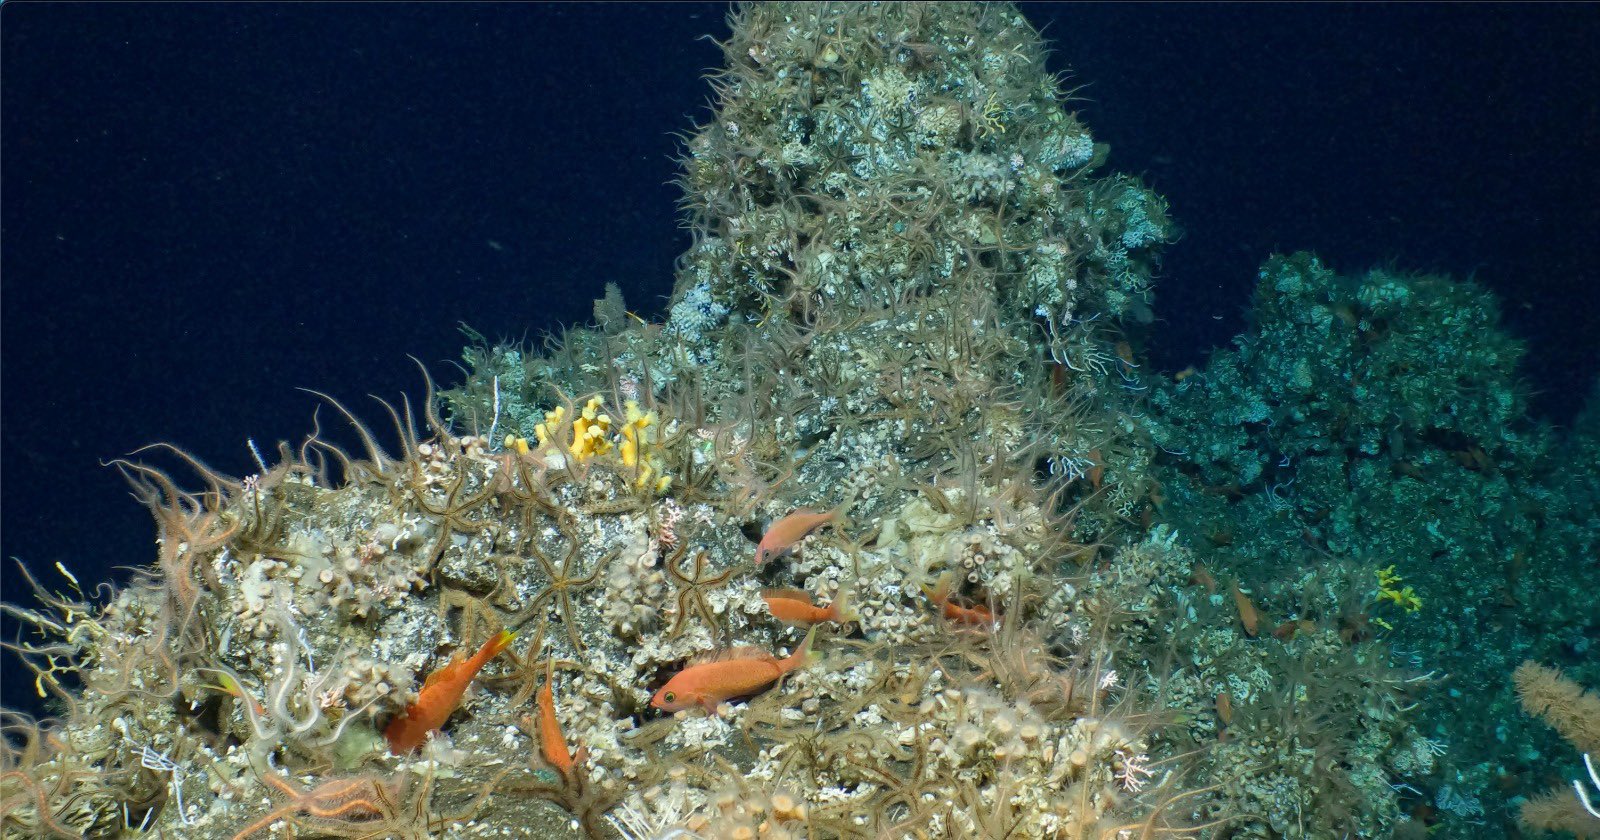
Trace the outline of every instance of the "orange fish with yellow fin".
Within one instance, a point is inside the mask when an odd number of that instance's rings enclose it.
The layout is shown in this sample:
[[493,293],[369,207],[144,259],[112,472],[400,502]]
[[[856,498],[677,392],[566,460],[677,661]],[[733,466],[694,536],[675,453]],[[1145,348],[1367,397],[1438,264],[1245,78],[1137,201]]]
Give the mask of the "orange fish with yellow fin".
[[463,659],[459,654],[427,676],[416,700],[390,722],[384,732],[392,753],[399,755],[414,750],[426,741],[428,733],[441,728],[458,706],[467,688],[481,669],[508,646],[516,634],[512,631],[503,630],[485,642],[472,657]]
[[570,783],[574,780],[574,774],[587,755],[587,750],[580,746],[575,752],[571,750],[563,734],[556,714],[552,687],[553,679],[553,662],[547,661],[546,678],[537,695],[538,719],[538,730],[540,735],[541,753],[545,761]]

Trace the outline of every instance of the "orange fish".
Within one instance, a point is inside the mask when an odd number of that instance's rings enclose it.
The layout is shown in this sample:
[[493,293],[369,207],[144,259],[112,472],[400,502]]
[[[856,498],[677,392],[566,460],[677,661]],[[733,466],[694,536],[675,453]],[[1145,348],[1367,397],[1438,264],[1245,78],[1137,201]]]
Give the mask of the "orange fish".
[[1316,632],[1317,628],[1315,623],[1306,619],[1295,621],[1286,621],[1275,628],[1272,632],[1273,636],[1281,640],[1290,640],[1301,634],[1311,634]]
[[1233,598],[1239,613],[1241,623],[1247,635],[1252,638],[1256,637],[1259,631],[1260,617],[1250,598],[1242,592],[1236,579],[1231,585]]
[[1102,485],[1105,467],[1100,450],[1097,448],[1092,450],[1086,455],[1092,464],[1086,474],[1094,490],[1098,490]]
[[392,753],[399,754],[410,752],[424,743],[429,732],[439,729],[458,706],[467,687],[482,668],[509,645],[516,634],[512,631],[502,631],[484,643],[475,655],[464,660],[458,653],[451,660],[428,675],[416,700],[405,711],[390,722],[384,733]]
[[816,630],[814,626],[791,656],[781,659],[760,648],[744,647],[718,652],[689,665],[672,677],[651,699],[650,706],[672,713],[698,705],[714,715],[718,704],[729,699],[757,694],[777,683],[784,675],[798,668],[814,663],[821,657],[812,651]]
[[840,623],[858,621],[859,616],[850,603],[846,592],[842,591],[829,607],[819,607],[814,605],[808,593],[794,589],[764,589],[761,594],[772,616],[785,624],[808,626],[825,621]]
[[768,560],[782,555],[794,545],[824,525],[833,524],[836,529],[842,527],[845,513],[849,502],[822,514],[807,508],[801,508],[783,517],[771,525],[759,543],[754,562],[758,567]]
[[951,602],[950,595],[953,579],[952,572],[946,571],[938,578],[934,587],[923,586],[924,594],[936,605],[941,607],[944,618],[953,623],[971,626],[985,626],[992,627],[995,623],[995,617],[992,611],[984,606],[964,607]]
[[576,764],[583,761],[587,752],[582,746],[574,753],[570,749],[560,727],[555,711],[552,687],[553,679],[553,663],[547,662],[547,674],[546,679],[537,696],[537,702],[539,715],[538,722],[542,755],[545,761],[565,779],[571,782]]

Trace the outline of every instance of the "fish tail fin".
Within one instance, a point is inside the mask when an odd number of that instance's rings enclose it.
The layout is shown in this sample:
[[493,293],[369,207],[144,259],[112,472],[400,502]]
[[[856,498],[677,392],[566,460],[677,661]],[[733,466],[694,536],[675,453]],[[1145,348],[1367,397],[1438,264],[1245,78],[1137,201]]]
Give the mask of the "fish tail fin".
[[212,686],[242,701],[247,718],[253,726],[257,724],[259,717],[265,710],[243,686],[233,671],[222,667],[198,669],[214,673],[217,677],[217,683]]
[[815,625],[808,632],[800,646],[787,658],[782,661],[782,669],[784,673],[815,664],[821,660],[821,654],[813,649],[817,630]]
[[546,707],[553,709],[554,701],[553,697],[554,659],[551,657],[546,659],[545,678],[535,699],[542,713]]
[[516,635],[516,630],[505,629],[493,636],[485,642],[473,658],[474,672],[482,667],[508,647]]
[[941,605],[947,603],[953,580],[952,572],[948,570],[941,574],[931,587],[925,584],[921,588],[925,595],[931,602]]
[[508,629],[503,629],[488,642],[486,643],[485,648],[490,651],[490,657],[497,655],[510,645],[516,636],[518,631]]
[[829,521],[837,534],[844,535],[853,527],[848,513],[856,501],[855,495],[853,494],[828,512]]
[[854,622],[860,621],[860,616],[853,602],[849,589],[841,589],[832,606],[833,620],[839,623]]

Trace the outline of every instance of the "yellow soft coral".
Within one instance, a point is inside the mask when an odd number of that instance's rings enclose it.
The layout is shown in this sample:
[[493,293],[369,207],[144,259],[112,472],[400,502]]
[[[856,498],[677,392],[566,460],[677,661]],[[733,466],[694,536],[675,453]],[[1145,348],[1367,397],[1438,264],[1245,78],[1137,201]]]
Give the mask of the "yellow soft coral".
[[606,454],[613,446],[607,436],[612,424],[610,416],[601,412],[602,402],[600,396],[593,396],[586,404],[580,416],[573,423],[573,439],[569,448],[574,457],[583,460],[592,456]]
[[560,424],[566,413],[564,406],[558,406],[545,413],[545,421],[537,425],[535,429],[536,437],[541,448],[548,447],[560,428]]
[[[581,461],[617,450],[623,466],[638,470],[635,485],[640,488],[652,488],[657,493],[665,491],[671,482],[671,478],[661,474],[665,467],[654,448],[655,442],[654,428],[661,422],[655,411],[643,412],[634,399],[625,402],[625,422],[613,432],[614,421],[611,416],[603,412],[603,400],[598,396],[592,396],[571,423],[571,440],[565,445],[572,458]],[[566,414],[565,408],[559,406],[545,413],[545,422],[536,425],[535,432],[540,449],[556,455]]]
[[663,492],[670,484],[670,476],[657,476],[663,467],[658,456],[650,450],[654,440],[652,428],[660,422],[656,412],[641,412],[636,401],[630,400],[625,404],[626,421],[620,430],[621,437],[620,454],[624,466],[637,468],[639,472],[636,487],[654,486],[656,492]]
[[655,413],[644,414],[640,412],[637,402],[630,399],[625,405],[626,416],[625,422],[620,431],[623,441],[620,448],[620,454],[624,465],[631,467],[638,466],[640,462],[641,445],[646,441],[649,427],[655,422]]
[[[606,453],[613,447],[607,436],[612,424],[610,416],[601,412],[602,402],[601,397],[595,396],[590,399],[572,423],[572,434],[568,449],[572,456],[579,460]],[[545,422],[536,426],[535,433],[541,448],[550,448],[561,430],[561,425],[566,415],[566,407],[558,406],[545,414]]]
[[1377,571],[1379,584],[1378,601],[1389,600],[1408,613],[1417,612],[1422,606],[1422,602],[1411,585],[1400,586],[1403,582],[1403,577],[1395,572],[1395,565]]

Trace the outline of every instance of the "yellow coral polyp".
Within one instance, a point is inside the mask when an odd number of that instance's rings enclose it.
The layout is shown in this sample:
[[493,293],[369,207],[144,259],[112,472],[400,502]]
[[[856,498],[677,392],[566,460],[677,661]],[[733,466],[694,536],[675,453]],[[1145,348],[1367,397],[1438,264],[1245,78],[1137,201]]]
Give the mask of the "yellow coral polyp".
[[634,485],[640,488],[654,487],[656,493],[664,492],[671,482],[670,477],[659,475],[663,468],[660,458],[649,450],[654,441],[649,428],[660,423],[656,412],[642,412],[636,401],[630,400],[625,405],[625,424],[618,430],[622,439],[619,450],[623,466],[637,468],[639,472]]
[[555,430],[558,429],[566,412],[564,406],[558,406],[545,413],[545,422],[537,425],[535,429],[536,437],[541,448],[547,447],[555,435]]
[[[665,491],[671,484],[671,476],[660,475],[665,468],[658,455],[651,451],[654,441],[650,428],[660,423],[657,413],[642,411],[635,400],[625,402],[624,422],[613,432],[614,419],[602,411],[603,401],[598,395],[590,398],[572,421],[572,436],[567,448],[572,457],[581,461],[617,449],[622,465],[639,470],[634,485],[640,488],[653,488],[657,493]],[[545,413],[545,421],[536,427],[535,432],[540,448],[550,447],[567,413],[562,406]],[[515,447],[514,439],[507,437],[507,449]]]
[[1378,601],[1389,601],[1408,613],[1414,613],[1421,609],[1422,601],[1411,585],[1401,586],[1404,578],[1395,572],[1395,565],[1376,571],[1379,584]]
[[612,424],[611,418],[600,410],[603,404],[599,396],[594,396],[586,403],[579,417],[573,421],[573,437],[568,449],[575,458],[582,460],[609,452],[613,445],[607,436]]
[[[639,476],[634,485],[640,488],[652,488],[656,494],[665,492],[671,484],[672,478],[666,475],[656,476],[654,467],[647,465],[640,472]],[[652,476],[655,476],[654,481],[651,481]]]
[[[625,466],[634,467],[640,466],[644,459],[643,449],[650,441],[646,430],[658,420],[654,412],[646,413],[641,412],[636,401],[630,400],[625,404],[626,422],[619,431],[623,439],[620,450],[622,461]],[[641,487],[645,479],[641,478]]]
[[606,438],[607,426],[597,422],[592,422],[580,417],[574,424],[574,438],[569,448],[573,456],[581,460],[607,453],[612,447],[612,443]]

